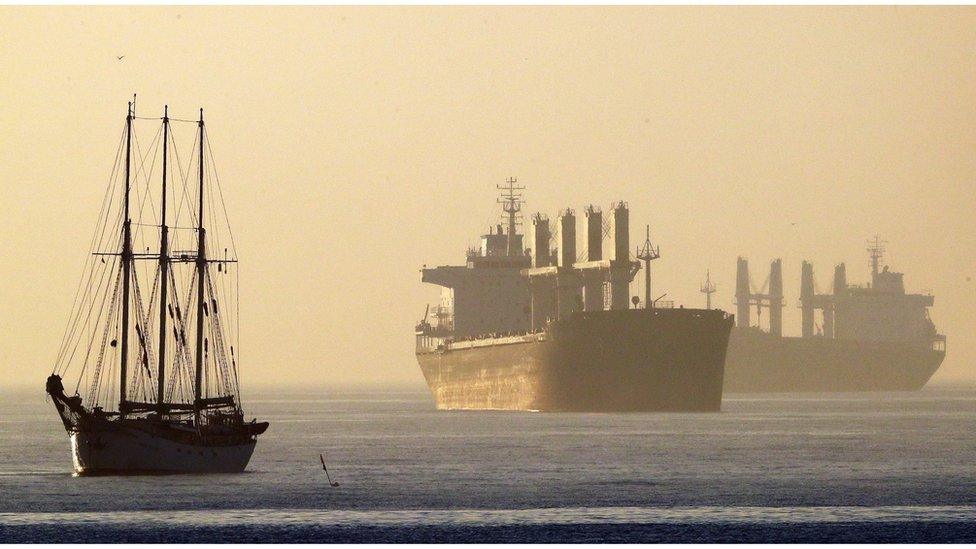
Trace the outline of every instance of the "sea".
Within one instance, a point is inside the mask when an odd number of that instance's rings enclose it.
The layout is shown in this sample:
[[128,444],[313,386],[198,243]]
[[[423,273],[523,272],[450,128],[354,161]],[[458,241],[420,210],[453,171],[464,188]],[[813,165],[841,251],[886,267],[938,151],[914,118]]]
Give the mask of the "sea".
[[[101,477],[72,476],[68,437],[39,383],[37,391],[0,390],[0,542],[676,542],[976,542],[976,388],[936,386],[919,392],[815,395],[726,395],[720,414],[606,414],[437,411],[424,388],[259,390],[244,395],[245,413],[271,423],[244,474]],[[321,466],[320,454],[325,458],[334,487]]]

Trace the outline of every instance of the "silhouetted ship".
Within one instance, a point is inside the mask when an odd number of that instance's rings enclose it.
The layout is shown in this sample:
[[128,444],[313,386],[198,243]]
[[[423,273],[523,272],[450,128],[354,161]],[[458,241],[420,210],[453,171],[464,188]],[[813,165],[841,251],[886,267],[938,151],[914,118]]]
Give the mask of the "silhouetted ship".
[[[74,470],[80,474],[115,473],[243,472],[254,450],[257,436],[266,430],[269,424],[243,420],[234,343],[237,337],[236,262],[232,249],[223,248],[223,258],[207,250],[232,245],[232,234],[210,226],[223,209],[220,189],[212,161],[204,162],[207,146],[202,109],[197,127],[194,155],[180,159],[167,113],[148,150],[142,151],[133,132],[134,108],[130,102],[123,138],[92,244],[92,249],[54,368],[45,386],[70,437]],[[157,168],[161,171],[160,217],[154,218],[151,183]],[[78,378],[72,397],[65,393],[62,377],[72,365]],[[177,205],[174,224],[168,225],[167,204]],[[176,167],[176,181],[168,192],[167,186]],[[85,383],[88,395],[84,399],[77,390]],[[134,223],[130,205],[138,217]],[[196,201],[190,199],[196,186]]]
[[[507,231],[501,225],[482,237],[480,248],[468,250],[466,265],[423,268],[422,281],[443,286],[441,304],[428,312],[416,328],[416,355],[438,409],[576,411],[718,411],[721,405],[723,368],[733,318],[722,311],[660,307],[638,308],[639,298],[630,299],[629,284],[641,267],[630,255],[627,204],[617,202],[605,227],[601,210],[591,206],[586,209],[586,249],[577,255],[575,214],[569,209],[561,213],[556,224],[555,250],[551,249],[550,220],[538,213],[532,217],[531,250],[523,250],[523,235],[518,234],[521,188],[510,178],[501,200]],[[648,240],[635,256],[647,263],[658,255]],[[610,257],[603,256],[603,237],[610,233]]]
[[[738,259],[736,293],[737,313],[736,328],[732,331],[726,364],[725,390],[729,392],[822,392],[908,390],[920,390],[940,366],[945,356],[945,335],[938,334],[927,310],[935,303],[932,295],[906,294],[902,273],[890,272],[887,266],[880,268],[883,251],[882,243],[876,238],[869,248],[873,282],[863,286],[847,284],[845,264],[835,266],[832,294],[816,294],[812,264],[803,261],[801,272],[802,337],[782,337],[783,286],[781,260],[772,261],[767,294],[752,294],[747,260]],[[768,310],[768,332],[750,323],[750,308],[756,306],[757,313]],[[818,309],[822,323],[815,323]]]

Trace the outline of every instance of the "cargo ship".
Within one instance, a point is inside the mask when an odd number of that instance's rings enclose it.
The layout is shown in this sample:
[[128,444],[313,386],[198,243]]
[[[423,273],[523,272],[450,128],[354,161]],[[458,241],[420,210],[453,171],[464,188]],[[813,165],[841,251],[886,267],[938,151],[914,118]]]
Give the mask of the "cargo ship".
[[[752,293],[747,259],[738,258],[736,285],[736,327],[732,330],[726,363],[725,392],[817,392],[912,391],[921,389],[942,364],[946,354],[946,337],[938,332],[927,311],[935,303],[932,294],[906,294],[903,275],[883,265],[884,243],[877,237],[869,243],[871,283],[861,285],[848,284],[845,264],[835,265],[832,294],[817,294],[812,263],[804,261],[801,265],[800,307],[802,312],[801,337],[783,337],[782,332],[783,287],[781,259],[772,261],[768,282],[758,293]],[[768,319],[764,327],[761,314],[768,310]],[[754,306],[757,314],[755,324],[750,317]]]
[[[465,265],[423,268],[421,281],[442,287],[440,305],[428,309],[416,327],[416,356],[438,410],[532,410],[554,412],[716,412],[721,407],[725,355],[734,318],[723,311],[662,306],[630,295],[630,284],[642,265],[631,257],[628,206],[622,202],[614,204],[606,224],[598,206],[585,208],[584,246],[577,254],[575,213],[568,208],[560,213],[552,231],[548,217],[537,213],[531,217],[530,247],[524,247],[521,233],[521,189],[512,177],[500,188],[503,222],[482,235],[480,247],[468,250]],[[634,256],[645,261],[645,283],[649,287],[648,262],[659,254],[647,240]],[[609,242],[607,258],[603,252],[604,236]]]

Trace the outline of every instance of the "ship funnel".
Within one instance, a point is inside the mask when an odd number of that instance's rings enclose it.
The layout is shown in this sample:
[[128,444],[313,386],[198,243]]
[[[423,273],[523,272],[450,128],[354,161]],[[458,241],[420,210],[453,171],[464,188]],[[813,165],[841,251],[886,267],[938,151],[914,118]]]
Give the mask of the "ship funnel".
[[603,234],[602,217],[602,211],[592,205],[588,205],[585,210],[587,241],[587,261],[597,261],[602,260],[602,238]]
[[736,290],[735,297],[737,306],[736,323],[738,327],[747,328],[750,326],[750,309],[751,291],[749,277],[748,260],[739,256],[737,260],[736,285]]
[[558,266],[571,268],[576,261],[576,222],[575,213],[570,209],[566,209],[560,216],[558,222],[558,243],[559,248],[558,259]]
[[551,255],[549,243],[550,237],[549,222],[547,217],[540,213],[535,213],[532,219],[532,267],[547,267],[551,265]]
[[613,206],[612,217],[613,256],[609,273],[610,281],[610,292],[609,305],[612,310],[624,310],[630,308],[629,283],[633,276],[630,270],[629,225],[629,211],[625,202],[618,202]]
[[612,213],[613,227],[612,226],[613,248],[613,260],[620,261],[629,261],[630,256],[629,235],[629,213],[628,206],[623,202],[619,202],[614,205]]
[[815,291],[814,287],[813,268],[811,263],[803,260],[801,270],[801,284],[800,295],[802,315],[802,337],[812,337],[814,329],[814,299]]
[[[603,260],[602,254],[603,222],[602,211],[594,205],[590,205],[585,208],[586,240],[586,261],[592,262]],[[583,307],[585,311],[595,311],[602,310],[604,306],[604,284],[603,277],[599,275],[599,271],[583,271]]]
[[846,275],[846,265],[842,263],[835,266],[833,288],[834,295],[839,295],[845,292],[847,288]]
[[771,263],[770,270],[769,293],[769,334],[782,337],[783,290],[782,267],[781,259],[776,259]]

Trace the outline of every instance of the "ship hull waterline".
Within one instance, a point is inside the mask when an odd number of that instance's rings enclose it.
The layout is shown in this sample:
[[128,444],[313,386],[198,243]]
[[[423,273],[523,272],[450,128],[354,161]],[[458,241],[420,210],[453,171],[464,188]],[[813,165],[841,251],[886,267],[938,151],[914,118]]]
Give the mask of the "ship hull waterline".
[[509,410],[559,412],[718,412],[721,407],[725,355],[732,319],[720,311],[681,309],[657,310],[630,310],[575,313],[568,319],[551,323],[545,332],[524,336],[455,343],[447,348],[417,353],[417,359],[439,410]]
[[104,413],[97,409],[93,412],[81,406],[81,396],[66,397],[59,375],[50,375],[47,384],[47,391],[69,436],[74,474],[80,475],[131,474],[222,473],[239,473],[244,471],[256,446],[256,438],[268,428],[268,422],[226,422],[232,416],[217,414],[206,415],[213,423],[196,428],[190,420],[180,420],[169,417],[121,417],[116,414]]
[[255,440],[231,446],[205,446],[186,444],[164,438],[154,437],[137,429],[120,428],[116,430],[91,432],[77,431],[70,433],[72,460],[75,475],[177,474],[212,473],[239,473],[244,471],[256,446]]
[[737,329],[732,330],[726,362],[725,393],[746,393],[918,391],[923,388],[945,359],[945,352],[921,346],[891,342],[871,342],[822,338],[778,337],[751,329]]

